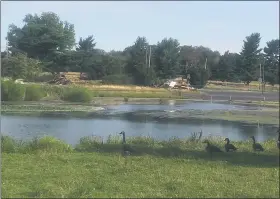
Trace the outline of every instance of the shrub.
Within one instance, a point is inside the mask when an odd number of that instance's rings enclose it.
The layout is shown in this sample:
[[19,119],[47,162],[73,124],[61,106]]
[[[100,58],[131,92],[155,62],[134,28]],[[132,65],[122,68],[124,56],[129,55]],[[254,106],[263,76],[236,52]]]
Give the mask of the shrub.
[[76,150],[81,151],[98,151],[102,143],[102,139],[100,137],[92,136],[88,136],[80,138],[80,142],[79,143],[76,147]]
[[8,153],[12,153],[17,151],[17,144],[15,140],[8,136],[1,136],[1,151],[4,152]]
[[42,73],[35,76],[33,80],[35,82],[47,82],[54,79],[54,75],[51,73],[45,72],[47,73]]
[[64,92],[62,99],[63,100],[71,102],[91,102],[93,97],[91,92],[87,89],[83,88],[68,88],[70,89],[66,89]]
[[17,84],[11,80],[7,80],[9,81],[1,81],[1,101],[20,101],[24,99],[25,89],[24,85],[18,84]]
[[47,95],[51,96],[55,96],[61,98],[63,97],[65,88],[63,86],[51,85],[43,85],[42,88]]
[[58,152],[71,152],[73,149],[70,145],[65,143],[62,141],[50,136],[44,136],[46,137],[39,138],[35,138],[26,145],[25,152],[32,151],[41,151]]
[[39,86],[35,85],[30,85],[26,87],[25,95],[25,99],[23,100],[28,101],[39,101],[41,99],[46,96],[46,94],[44,90]]

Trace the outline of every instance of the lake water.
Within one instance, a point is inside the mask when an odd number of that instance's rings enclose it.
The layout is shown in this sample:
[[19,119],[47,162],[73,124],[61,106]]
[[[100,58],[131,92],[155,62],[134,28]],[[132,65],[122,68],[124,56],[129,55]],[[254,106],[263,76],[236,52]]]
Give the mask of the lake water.
[[[70,144],[77,144],[80,138],[86,136],[97,135],[106,138],[110,135],[115,135],[124,130],[127,136],[150,136],[160,140],[165,140],[174,136],[182,138],[191,136],[191,132],[197,132],[202,130],[205,136],[210,135],[228,137],[232,140],[245,140],[254,135],[259,142],[263,141],[270,138],[276,138],[276,133],[277,127],[270,125],[251,125],[234,122],[220,121],[207,121],[196,119],[191,119],[183,123],[176,123],[145,121],[137,122],[129,120],[119,119],[114,118],[108,119],[90,119],[58,118],[53,118],[14,116],[9,116],[1,115],[1,132],[6,135],[10,135],[19,139],[29,139],[35,136],[51,135],[65,141]],[[106,112],[130,112],[158,110],[165,111],[171,111],[193,109],[208,110],[223,109],[221,110],[246,109],[251,109],[254,107],[249,107],[226,104],[194,103],[187,103],[179,105],[174,104],[168,105],[131,105],[107,106],[105,109]]]
[[166,111],[187,110],[203,110],[207,111],[216,110],[258,110],[262,108],[258,106],[245,106],[228,104],[214,103],[193,102],[186,102],[182,104],[174,101],[170,99],[169,104],[157,105],[133,105],[125,104],[114,106],[107,106],[106,109],[107,110],[113,113],[114,112],[132,112],[145,110],[146,111],[156,110],[156,111],[160,110],[161,111]]

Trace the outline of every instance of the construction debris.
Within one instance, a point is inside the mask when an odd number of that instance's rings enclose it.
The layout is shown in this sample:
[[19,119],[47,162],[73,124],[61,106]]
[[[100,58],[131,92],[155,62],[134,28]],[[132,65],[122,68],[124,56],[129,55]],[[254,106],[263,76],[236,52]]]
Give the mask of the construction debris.
[[168,80],[162,85],[159,87],[163,87],[173,89],[181,89],[194,90],[194,88],[190,86],[190,85],[187,79],[183,79],[183,77],[178,77],[174,79]]

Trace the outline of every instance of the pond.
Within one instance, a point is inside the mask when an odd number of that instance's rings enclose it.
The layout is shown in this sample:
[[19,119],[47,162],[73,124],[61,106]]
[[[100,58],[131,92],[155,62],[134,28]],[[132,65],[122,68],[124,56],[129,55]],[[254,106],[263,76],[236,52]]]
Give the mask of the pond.
[[170,100],[169,104],[153,105],[145,105],[125,104],[113,106],[114,105],[108,106],[107,105],[106,110],[112,113],[115,112],[132,112],[146,110],[144,111],[149,111],[153,110],[158,111],[176,111],[181,110],[179,111],[188,110],[200,110],[204,111],[219,110],[258,110],[262,108],[258,106],[245,106],[229,104],[214,103],[196,102],[184,102],[183,104],[179,102],[176,103],[175,100]]
[[[11,116],[2,115],[1,120],[1,131],[3,134],[12,136],[19,139],[29,139],[38,136],[48,135],[56,137],[65,141],[70,144],[77,144],[80,138],[86,136],[97,135],[106,138],[110,135],[114,135],[124,130],[128,136],[150,136],[159,140],[166,140],[174,136],[176,137],[183,138],[191,136],[192,132],[203,131],[203,136],[207,136],[211,135],[216,136],[228,137],[232,140],[247,140],[250,136],[254,135],[259,143],[270,138],[276,138],[276,133],[277,127],[270,125],[251,125],[242,123],[225,121],[206,121],[199,119],[190,119],[183,123],[169,122],[159,122],[146,120],[136,121],[128,118],[124,119],[116,118],[110,118],[102,119],[98,118],[84,119],[65,118],[37,117]],[[155,105],[131,105],[125,104],[117,106],[107,106],[105,109],[106,112],[123,112],[156,111],[170,111],[194,109],[201,110],[218,110],[251,109],[255,107],[249,107],[226,104],[194,103],[185,103],[187,104]]]

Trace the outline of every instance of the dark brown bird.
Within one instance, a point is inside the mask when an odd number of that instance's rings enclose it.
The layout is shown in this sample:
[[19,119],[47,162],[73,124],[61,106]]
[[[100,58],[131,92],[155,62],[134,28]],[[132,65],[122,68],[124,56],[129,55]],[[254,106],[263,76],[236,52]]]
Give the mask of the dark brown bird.
[[211,158],[212,158],[212,154],[215,152],[223,152],[221,149],[214,145],[210,144],[208,140],[205,140],[201,143],[206,143],[207,144],[205,148],[205,150],[209,153]]
[[134,150],[129,146],[131,145],[126,144],[126,140],[125,133],[123,130],[120,134],[123,136],[123,142],[122,140],[123,148],[122,155],[124,156],[128,156],[132,154],[130,153]]
[[278,128],[278,135],[277,146],[279,150],[280,148],[280,130]]
[[230,144],[230,142],[229,138],[225,138],[224,142],[225,140],[226,142],[225,147],[225,151],[228,152],[236,151],[238,149],[232,144]]
[[256,144],[255,137],[253,136],[251,136],[252,141],[253,139],[253,143],[252,147],[254,151],[264,151],[264,149],[261,144],[257,143]]

